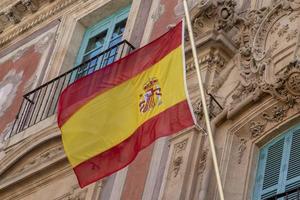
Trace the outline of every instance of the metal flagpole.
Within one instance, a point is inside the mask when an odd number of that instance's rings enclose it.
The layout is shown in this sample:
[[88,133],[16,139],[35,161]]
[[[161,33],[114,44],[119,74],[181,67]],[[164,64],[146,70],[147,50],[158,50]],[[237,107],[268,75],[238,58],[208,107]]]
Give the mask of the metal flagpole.
[[210,147],[212,155],[214,168],[216,176],[218,189],[220,198],[222,200],[224,200],[224,195],[220,176],[215,147],[212,131],[210,123],[209,115],[206,102],[204,89],[200,71],[196,48],[195,45],[190,16],[188,8],[187,0],[183,0],[185,14],[187,23],[189,36],[190,38],[190,42],[194,59],[195,66],[197,74],[198,82],[200,90],[201,101],[203,106],[203,110],[206,124]]

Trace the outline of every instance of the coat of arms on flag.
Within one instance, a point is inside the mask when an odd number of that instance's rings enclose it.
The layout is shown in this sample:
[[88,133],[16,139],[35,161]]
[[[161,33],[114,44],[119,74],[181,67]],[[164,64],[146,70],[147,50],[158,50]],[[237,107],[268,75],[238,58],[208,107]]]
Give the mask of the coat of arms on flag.
[[144,113],[147,112],[152,109],[156,106],[160,106],[162,103],[162,96],[161,87],[159,86],[159,82],[157,78],[153,77],[147,81],[143,88],[144,92],[143,94],[140,94],[140,101],[139,105],[140,109],[140,112]]

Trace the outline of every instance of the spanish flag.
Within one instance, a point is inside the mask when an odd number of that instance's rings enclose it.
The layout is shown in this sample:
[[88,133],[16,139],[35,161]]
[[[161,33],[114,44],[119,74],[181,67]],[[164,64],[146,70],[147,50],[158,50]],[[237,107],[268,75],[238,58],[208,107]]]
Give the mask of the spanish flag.
[[60,96],[58,110],[58,125],[61,130],[65,152],[77,177],[80,187],[83,187],[115,172],[125,167],[134,160],[138,153],[158,138],[172,134],[194,125],[194,122],[187,99],[185,80],[183,45],[182,41],[183,35],[182,22],[156,40],[106,67],[76,81],[66,88]]

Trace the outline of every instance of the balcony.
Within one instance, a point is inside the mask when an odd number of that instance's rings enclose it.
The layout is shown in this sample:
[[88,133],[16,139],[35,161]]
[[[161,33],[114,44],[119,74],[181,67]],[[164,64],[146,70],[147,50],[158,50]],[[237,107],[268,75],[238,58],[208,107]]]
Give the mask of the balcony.
[[61,93],[66,87],[76,80],[98,70],[130,53],[134,48],[128,41],[124,40],[88,60],[87,60],[78,66],[64,73],[50,81],[40,86],[34,90],[28,93],[23,96],[23,100],[18,113],[16,116],[13,126],[10,133],[8,137],[12,137],[12,136],[21,132],[30,127],[55,114],[57,109],[58,100]]

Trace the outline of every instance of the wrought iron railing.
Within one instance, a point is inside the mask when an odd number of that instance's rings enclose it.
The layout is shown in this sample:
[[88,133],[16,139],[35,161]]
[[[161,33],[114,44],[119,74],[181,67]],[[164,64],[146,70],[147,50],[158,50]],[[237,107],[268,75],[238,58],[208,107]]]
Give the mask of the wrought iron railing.
[[59,96],[63,90],[65,88],[77,79],[93,72],[101,68],[126,55],[131,52],[134,48],[128,41],[124,40],[88,60],[84,61],[83,63],[76,67],[64,73],[50,81],[40,86],[32,91],[28,93],[23,96],[23,100],[18,113],[16,116],[14,123],[9,136],[7,138],[12,136],[26,129],[51,116],[56,113],[57,105]]
[[265,199],[262,200],[300,200],[300,187],[297,188],[291,189],[279,194],[277,194],[273,196],[269,197]]

